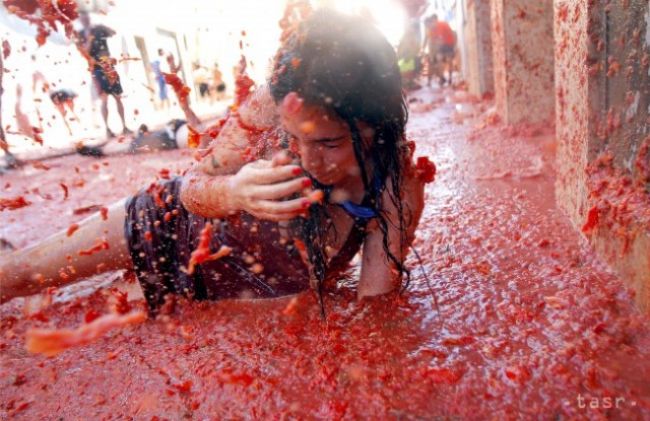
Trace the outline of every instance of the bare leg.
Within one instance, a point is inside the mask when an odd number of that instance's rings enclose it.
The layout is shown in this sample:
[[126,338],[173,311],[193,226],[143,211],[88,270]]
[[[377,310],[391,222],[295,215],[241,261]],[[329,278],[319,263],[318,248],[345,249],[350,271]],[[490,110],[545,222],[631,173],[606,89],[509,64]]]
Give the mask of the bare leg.
[[124,107],[121,98],[121,96],[117,95],[113,95],[115,99],[117,106],[118,113],[120,117],[122,124],[123,128],[123,132],[127,132],[128,130],[126,126],[125,120],[125,116]]
[[[125,199],[109,206],[108,218],[105,222],[98,213],[78,223],[79,229],[68,238],[66,231],[59,232],[36,244],[0,257],[0,304],[14,297],[30,295],[48,287],[56,287],[71,283],[83,278],[111,270],[130,268],[132,264],[124,236]],[[89,255],[83,255],[80,251],[91,249],[103,241],[109,244],[109,249],[101,249]]]
[[108,98],[107,94],[103,93],[101,93],[101,111],[102,117],[104,121],[107,133],[108,136],[112,137],[112,133],[109,126],[108,121]]
[[434,76],[438,79],[440,85],[442,86],[444,82],[444,56],[438,53],[435,53],[434,60],[434,64],[432,67],[432,72]]
[[80,122],[79,116],[78,116],[74,110],[74,109],[71,108],[71,112],[73,116],[75,121],[78,123]]
[[58,104],[55,104],[56,109],[57,109],[62,117],[62,119],[71,137],[73,134],[72,130],[66,118],[67,113],[65,107],[64,103],[57,103]]

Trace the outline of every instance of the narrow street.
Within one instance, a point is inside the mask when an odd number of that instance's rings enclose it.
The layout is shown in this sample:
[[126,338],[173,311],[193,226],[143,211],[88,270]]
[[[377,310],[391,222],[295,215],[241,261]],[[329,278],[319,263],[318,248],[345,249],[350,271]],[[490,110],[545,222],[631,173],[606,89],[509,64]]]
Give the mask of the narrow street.
[[[413,255],[410,261],[412,282],[399,300],[380,298],[361,305],[354,300],[354,273],[342,280],[339,290],[326,294],[327,321],[323,321],[312,292],[282,299],[191,304],[179,303],[174,312],[136,327],[116,331],[91,344],[48,358],[26,353],[23,334],[32,327],[74,327],[114,306],[122,291],[128,292],[128,306],[145,308],[136,283],[128,274],[107,274],[58,292],[49,306],[39,311],[39,298],[15,299],[0,308],[0,370],[3,374],[0,399],[11,419],[49,419],[55,414],[65,419],[209,419],[217,412],[221,418],[290,419],[314,416],[330,419],[431,419],[437,416],[473,419],[516,419],[520,416],[539,419],[650,419],[650,333],[647,316],[640,315],[627,288],[596,256],[555,203],[555,141],[551,130],[522,126],[505,129],[491,109],[492,102],[473,100],[466,92],[424,87],[411,95],[408,134],[417,143],[416,156],[428,156],[437,166],[436,182],[428,185],[425,208],[415,244],[422,264]],[[162,167],[180,173],[193,159],[189,150],[131,157],[90,158],[71,156],[47,162],[49,170],[26,167],[3,176],[1,188],[6,195],[24,195],[33,205],[0,214],[0,236],[19,248],[84,219],[73,210],[93,205],[105,205],[150,184]],[[60,182],[70,189],[66,200]]]

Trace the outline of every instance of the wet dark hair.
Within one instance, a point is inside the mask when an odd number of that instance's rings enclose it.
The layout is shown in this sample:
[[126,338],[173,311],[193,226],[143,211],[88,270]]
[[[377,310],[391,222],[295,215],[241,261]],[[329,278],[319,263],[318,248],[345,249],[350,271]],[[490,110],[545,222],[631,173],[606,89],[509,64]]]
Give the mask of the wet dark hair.
[[[410,276],[401,259],[390,252],[388,244],[388,221],[383,210],[382,195],[386,183],[390,183],[392,201],[397,209],[401,248],[405,245],[406,226],[403,207],[399,196],[407,150],[404,137],[408,111],[404,96],[395,51],[382,34],[371,24],[357,17],[345,15],[326,9],[315,12],[289,35],[275,57],[269,87],[275,102],[279,104],[288,93],[296,92],[306,103],[330,109],[349,126],[355,154],[366,195],[372,208],[376,211],[378,224],[383,234],[383,248],[398,271],[401,279],[406,273],[408,286]],[[327,275],[326,255],[324,250],[326,234],[332,223],[323,205],[313,205],[308,220],[300,222],[300,231],[307,250],[323,312],[322,287]],[[363,145],[358,122],[364,122],[374,130],[374,138],[369,148]],[[366,162],[371,159],[371,174],[367,173]],[[373,180],[380,180],[379,186]]]

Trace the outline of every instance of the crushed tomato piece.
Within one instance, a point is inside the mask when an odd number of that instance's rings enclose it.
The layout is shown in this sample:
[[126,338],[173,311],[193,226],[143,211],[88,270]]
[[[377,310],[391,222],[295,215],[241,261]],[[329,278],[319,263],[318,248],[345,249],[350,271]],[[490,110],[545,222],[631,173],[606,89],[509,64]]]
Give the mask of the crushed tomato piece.
[[2,45],[2,51],[3,59],[7,59],[11,52],[11,47],[9,42],[7,41],[9,40],[3,40]]
[[67,200],[69,196],[69,190],[66,184],[62,183],[59,183],[60,187],[62,188],[64,193],[64,197],[63,200]]
[[179,102],[183,105],[188,104],[189,92],[192,90],[187,86],[186,86],[180,77],[176,74],[162,72],[165,83],[171,86],[178,98]]
[[188,131],[188,147],[194,149],[198,148],[201,140],[202,134],[189,125],[187,125]]
[[587,233],[597,226],[599,219],[599,212],[598,208],[594,205],[589,211],[587,215],[587,220],[585,224],[584,224],[582,228],[582,232]]
[[254,87],[255,83],[243,70],[237,77],[235,83],[235,102],[234,100],[236,106],[243,104],[250,94],[253,87]]
[[94,246],[88,249],[84,250],[79,250],[78,252],[79,256],[89,256],[96,253],[102,250],[106,250],[109,249],[109,245],[107,241],[105,239],[101,239],[97,241],[97,242]]
[[436,368],[430,367],[423,370],[423,376],[428,379],[435,383],[439,383],[454,384],[458,382],[462,377],[464,373],[447,368]]
[[292,316],[296,314],[297,313],[298,305],[298,299],[297,297],[293,297],[287,304],[284,309],[283,308],[282,314],[286,316]]
[[430,183],[434,181],[436,173],[436,168],[435,164],[428,159],[428,157],[418,157],[416,163],[416,170],[417,178],[421,181],[425,183]]
[[31,203],[22,196],[18,196],[14,198],[0,198],[0,211],[9,210],[14,210],[31,205]]
[[159,172],[159,175],[161,179],[170,179],[170,170],[166,168],[162,168]]
[[98,318],[89,323],[83,325],[76,329],[31,329],[26,332],[26,348],[28,352],[43,354],[47,356],[55,356],[66,349],[87,344],[102,336],[107,332],[115,328],[133,324],[139,324],[148,318],[142,310],[125,315],[109,314]]
[[48,36],[53,31],[57,32],[59,23],[63,27],[68,38],[72,37],[74,30],[73,23],[79,16],[76,2],[72,0],[42,1],[4,0],[4,5],[9,13],[11,13],[37,27],[36,43],[40,46],[44,45]]
[[101,205],[98,205],[94,204],[96,205],[91,205],[74,209],[73,211],[73,215],[83,215],[89,213],[95,212],[101,209]]
[[222,245],[218,251],[214,253],[210,253],[210,244],[212,237],[212,223],[207,222],[201,232],[199,238],[199,243],[196,249],[192,252],[186,273],[190,274],[194,274],[195,266],[202,263],[216,260],[229,255],[232,250],[229,246]]
[[66,234],[67,237],[71,237],[79,228],[79,225],[75,223],[72,223],[68,228]]
[[47,171],[51,169],[49,166],[39,161],[35,161],[32,163],[32,167],[36,169],[41,169]]

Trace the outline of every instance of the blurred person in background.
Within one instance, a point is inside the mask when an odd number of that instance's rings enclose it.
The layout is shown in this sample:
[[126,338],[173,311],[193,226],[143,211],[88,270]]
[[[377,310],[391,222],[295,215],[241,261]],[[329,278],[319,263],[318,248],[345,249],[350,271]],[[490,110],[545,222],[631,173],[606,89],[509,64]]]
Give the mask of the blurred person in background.
[[162,67],[162,61],[165,56],[163,49],[160,48],[157,50],[158,56],[154,61],[150,63],[150,67],[155,79],[158,89],[158,97],[160,102],[160,106],[164,109],[167,109],[169,106],[169,100],[168,96],[166,83],[164,79]]
[[[453,64],[456,46],[456,35],[447,22],[438,19],[435,14],[425,19],[425,36],[422,51],[427,59],[429,68],[427,86],[430,86],[431,80],[434,75],[438,77],[439,85],[442,86],[447,82],[451,86],[452,80]],[[445,79],[445,71],[449,73]]]
[[192,64],[193,70],[193,75],[195,88],[198,91],[200,100],[204,100],[208,98],[210,93],[209,78],[208,70],[198,62]]
[[397,49],[398,64],[402,75],[404,87],[408,89],[417,89],[420,87],[415,81],[418,76],[421,69],[421,62],[419,58],[420,46],[420,31],[418,19],[411,19],[408,24],[406,29],[401,39]]
[[77,32],[77,46],[89,63],[96,89],[100,96],[102,117],[105,124],[107,137],[112,139],[115,135],[110,129],[108,122],[108,97],[111,96],[115,99],[124,134],[129,134],[133,132],[128,129],[125,122],[124,109],[121,97],[123,90],[118,73],[115,68],[116,60],[110,56],[107,39],[115,35],[115,31],[103,25],[91,25],[89,12],[83,11],[79,13],[79,18],[83,28]]
[[223,80],[223,76],[218,66],[218,63],[215,63],[212,72],[212,87],[214,95],[217,101],[221,100],[225,97],[226,85]]

